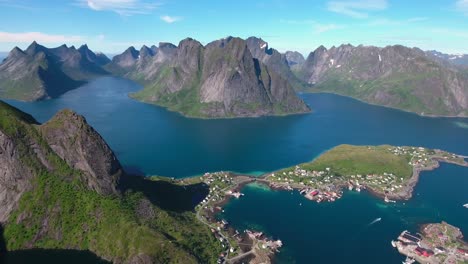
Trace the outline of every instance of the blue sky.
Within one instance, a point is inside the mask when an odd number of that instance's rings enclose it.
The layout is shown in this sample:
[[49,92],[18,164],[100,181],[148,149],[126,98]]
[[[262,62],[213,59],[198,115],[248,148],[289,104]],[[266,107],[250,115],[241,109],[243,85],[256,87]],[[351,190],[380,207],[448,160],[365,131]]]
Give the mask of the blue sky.
[[110,53],[119,53],[132,45],[138,48],[144,44],[149,45],[165,42],[177,43],[188,36],[205,43],[230,35],[242,37],[257,36],[269,42],[270,46],[282,51],[296,50],[306,54],[323,44],[327,48],[345,43],[381,46],[400,44],[413,47],[419,47],[425,50],[434,49],[449,53],[468,53],[468,0],[272,0],[268,1],[242,0],[230,1],[218,0],[214,1],[202,0],[194,1],[178,0],[0,0],[0,51],[9,51],[15,46],[25,48],[34,40],[49,47],[65,44],[78,46],[86,42],[92,50]]

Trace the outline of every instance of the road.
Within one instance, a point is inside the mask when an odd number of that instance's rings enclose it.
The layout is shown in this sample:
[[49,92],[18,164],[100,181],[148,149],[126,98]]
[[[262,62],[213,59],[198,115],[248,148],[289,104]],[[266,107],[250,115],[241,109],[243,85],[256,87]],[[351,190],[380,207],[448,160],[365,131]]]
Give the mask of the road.
[[[207,204],[202,205],[201,209],[197,210],[196,218],[201,222],[206,225],[210,228],[212,228],[216,230],[216,226],[213,225],[203,219],[203,218],[200,214],[201,210],[203,210],[203,206],[207,206],[210,202],[205,203]],[[253,179],[249,176],[245,176],[250,178],[238,182],[234,185],[230,185],[221,190],[220,192],[224,193],[225,192],[229,189],[235,188],[235,187],[245,183],[253,181]],[[220,236],[225,240],[226,240],[228,244],[228,248],[226,252],[226,254],[225,261],[222,263],[226,263],[228,261],[232,261],[232,259],[229,259],[229,255],[230,249],[232,246],[230,243],[229,239],[221,232],[219,232]],[[237,260],[237,257],[232,258]],[[248,252],[250,254],[252,250]],[[246,253],[242,254],[243,255]]]

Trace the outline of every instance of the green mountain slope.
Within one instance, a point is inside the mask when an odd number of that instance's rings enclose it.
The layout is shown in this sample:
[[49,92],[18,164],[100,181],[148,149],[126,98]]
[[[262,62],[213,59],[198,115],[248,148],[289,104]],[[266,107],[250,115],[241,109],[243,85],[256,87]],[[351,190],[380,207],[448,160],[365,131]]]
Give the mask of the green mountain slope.
[[[0,102],[0,164],[4,170],[0,180],[4,183],[0,188],[0,192],[4,198],[0,203],[0,222],[4,227],[4,236],[8,250],[13,250],[33,248],[90,250],[99,256],[117,263],[215,263],[221,248],[209,229],[197,221],[193,212],[193,197],[204,197],[209,192],[204,185],[196,185],[183,187],[164,184],[164,189],[170,189],[171,193],[165,196],[161,194],[161,183],[155,182],[138,177],[125,175],[118,161],[111,162],[115,157],[97,133],[79,116],[70,111],[60,112],[57,117],[41,126],[29,115]],[[66,131],[64,135],[55,134],[54,143],[59,143],[63,148],[49,145],[51,138],[46,134],[52,131]],[[77,143],[70,142],[69,131],[75,131],[74,137]],[[93,153],[93,159],[88,158],[84,152]],[[68,151],[77,155],[69,155]],[[89,147],[86,142],[95,147]]]

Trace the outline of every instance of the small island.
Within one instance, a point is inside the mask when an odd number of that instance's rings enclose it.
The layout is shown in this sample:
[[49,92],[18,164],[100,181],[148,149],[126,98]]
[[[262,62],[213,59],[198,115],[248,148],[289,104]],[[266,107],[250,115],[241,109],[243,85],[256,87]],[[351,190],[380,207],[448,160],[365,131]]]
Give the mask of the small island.
[[243,196],[240,189],[247,184],[255,182],[266,185],[273,189],[282,190],[297,190],[308,199],[318,202],[326,201],[333,202],[341,197],[344,190],[357,191],[366,190],[387,202],[396,202],[396,200],[409,200],[412,196],[413,190],[418,181],[421,171],[432,170],[439,167],[440,161],[468,167],[465,156],[459,155],[436,149],[431,149],[419,147],[382,145],[378,146],[363,146],[341,145],[326,152],[310,162],[301,164],[257,177],[236,174],[231,172],[222,172],[206,173],[202,176],[170,181],[177,184],[184,185],[203,183],[209,186],[209,193],[203,201],[195,207],[197,219],[209,227],[222,245],[225,251],[220,254],[219,263],[270,263],[273,256],[282,245],[281,241],[266,237],[262,233],[250,230],[234,230],[225,219],[218,219],[218,213],[223,210],[223,206],[232,198],[239,199]]
[[392,241],[392,245],[397,248],[399,252],[408,257],[404,263],[412,263],[416,261],[420,263],[428,263],[432,264],[445,263],[450,263],[459,264],[468,263],[468,244],[463,240],[463,236],[460,229],[445,222],[438,224],[437,223],[424,225],[421,229],[421,234],[412,234],[406,230],[402,232],[396,241]]

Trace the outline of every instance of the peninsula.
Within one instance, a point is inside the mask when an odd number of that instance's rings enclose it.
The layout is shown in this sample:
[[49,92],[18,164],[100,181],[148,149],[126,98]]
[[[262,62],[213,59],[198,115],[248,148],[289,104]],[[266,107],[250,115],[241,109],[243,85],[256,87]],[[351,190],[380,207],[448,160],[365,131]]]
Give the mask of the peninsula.
[[[413,189],[418,181],[421,171],[432,170],[438,167],[440,162],[450,163],[462,166],[468,166],[464,156],[451,153],[442,150],[417,147],[384,145],[378,146],[363,146],[341,145],[328,151],[312,161],[256,177],[225,172],[206,173],[202,176],[170,181],[175,184],[186,185],[204,183],[209,186],[209,193],[195,209],[198,220],[211,228],[213,233],[221,240],[226,251],[222,254],[222,260],[226,263],[234,263],[240,259],[264,263],[266,257],[271,258],[282,243],[262,236],[255,237],[250,230],[233,230],[226,221],[218,218],[218,213],[223,210],[223,205],[233,198],[242,199],[241,188],[247,184],[255,182],[266,185],[273,189],[284,190],[297,190],[308,199],[318,202],[326,201],[332,202],[341,197],[344,189],[359,191],[366,190],[387,202],[396,202],[396,200],[407,200],[412,197]],[[254,240],[246,240],[245,234],[249,234]]]

